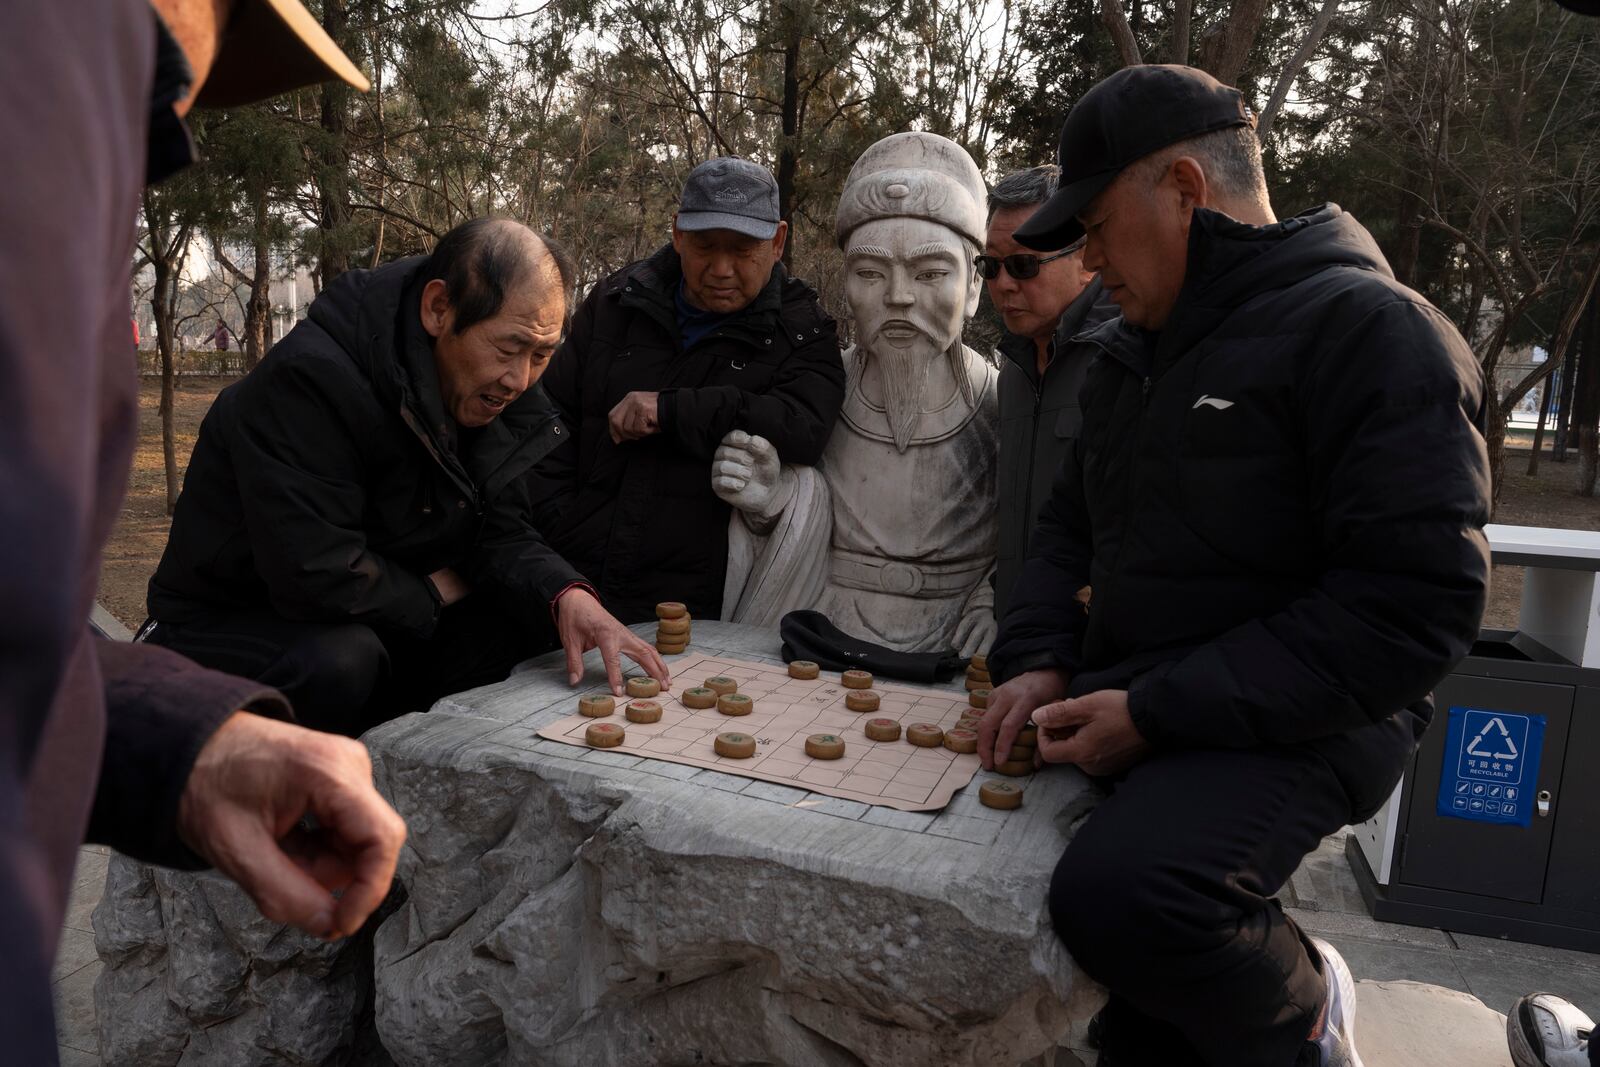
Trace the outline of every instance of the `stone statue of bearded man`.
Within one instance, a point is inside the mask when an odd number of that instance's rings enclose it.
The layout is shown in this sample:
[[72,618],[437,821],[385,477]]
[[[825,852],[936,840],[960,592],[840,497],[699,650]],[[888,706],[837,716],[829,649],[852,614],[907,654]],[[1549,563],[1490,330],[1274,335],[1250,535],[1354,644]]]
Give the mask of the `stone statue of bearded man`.
[[977,307],[981,285],[972,261],[984,242],[986,189],[979,170],[965,150],[945,137],[905,132],[878,141],[857,160],[847,180],[836,217],[836,239],[845,256],[845,290],[858,342],[843,354],[849,382],[841,415],[818,468],[785,466],[768,441],[735,430],[725,438],[713,464],[713,489],[735,507],[724,611],[730,620],[772,626],[790,609],[815,607],[848,633],[903,651],[958,650],[964,657],[986,650],[995,633],[991,582],[997,538],[996,489],[998,418],[995,369],[962,342],[962,329]]

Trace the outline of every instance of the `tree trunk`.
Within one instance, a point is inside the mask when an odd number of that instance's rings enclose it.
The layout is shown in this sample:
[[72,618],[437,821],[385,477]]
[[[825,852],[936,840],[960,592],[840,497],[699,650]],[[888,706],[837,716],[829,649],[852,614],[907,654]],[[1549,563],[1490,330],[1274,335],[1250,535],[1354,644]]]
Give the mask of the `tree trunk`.
[[1485,436],[1490,467],[1491,485],[1491,519],[1497,510],[1504,478],[1506,425],[1506,411],[1497,400],[1491,382],[1486,397],[1488,422]]
[[1423,182],[1419,175],[1409,173],[1398,196],[1396,240],[1391,265],[1397,281],[1410,288],[1417,289],[1416,270],[1420,255],[1420,239],[1423,228],[1423,222],[1420,207]]
[[169,516],[174,513],[178,492],[178,474],[175,437],[175,333],[177,281],[171,260],[165,254],[152,257],[154,284],[151,295],[151,304],[156,326],[161,373],[161,396],[158,410],[161,422],[166,487],[165,512]]
[[[1591,346],[1588,341],[1589,331],[1587,327],[1582,335],[1570,346],[1559,371],[1558,407],[1552,458],[1556,462],[1565,463],[1570,444],[1570,432],[1573,428],[1571,413],[1580,355],[1590,350]],[[1589,317],[1592,321],[1595,304],[1591,304]]]
[[[342,81],[334,80],[321,85],[321,127],[323,134],[317,180],[320,205],[319,227],[321,231],[320,262],[322,284],[324,288],[349,268],[349,175],[350,163],[346,132],[350,90]],[[347,29],[348,16],[346,0],[324,0],[322,25],[334,42],[345,48],[349,43]]]
[[1235,85],[1248,59],[1267,7],[1267,0],[1234,0],[1227,17],[1207,30],[1200,40],[1198,65],[1226,85]]
[[[795,185],[798,161],[797,154],[799,127],[799,99],[800,93],[798,71],[801,43],[800,20],[791,0],[788,4],[780,0],[778,4],[783,31],[784,55],[781,142],[776,176],[779,194],[780,219],[789,223],[794,213]],[[785,267],[792,267],[795,233],[792,222],[782,256]]]
[[268,322],[270,314],[270,221],[265,186],[256,192],[254,208],[254,263],[244,323],[244,371],[249,374],[265,355],[268,348]]
[[1597,448],[1597,435],[1595,426],[1585,426],[1579,429],[1579,472],[1577,494],[1589,498],[1594,498],[1597,476],[1597,467],[1600,467],[1600,448]]
[[1581,339],[1582,349],[1573,404],[1572,424],[1576,429],[1580,458],[1578,494],[1585,497],[1595,496],[1597,469],[1600,464],[1600,440],[1597,436],[1597,425],[1600,421],[1600,311],[1600,300],[1591,298],[1585,316],[1585,328]]
[[1191,40],[1192,0],[1175,0],[1173,15],[1173,36],[1169,56],[1169,62],[1181,65],[1188,65]]
[[1121,61],[1124,66],[1141,65],[1142,60],[1138,45],[1119,0],[1101,0],[1101,19],[1108,30],[1117,49]]
[[1546,424],[1553,406],[1554,391],[1557,383],[1553,376],[1545,380],[1541,397],[1540,412],[1532,445],[1527,473],[1531,477],[1537,477]]

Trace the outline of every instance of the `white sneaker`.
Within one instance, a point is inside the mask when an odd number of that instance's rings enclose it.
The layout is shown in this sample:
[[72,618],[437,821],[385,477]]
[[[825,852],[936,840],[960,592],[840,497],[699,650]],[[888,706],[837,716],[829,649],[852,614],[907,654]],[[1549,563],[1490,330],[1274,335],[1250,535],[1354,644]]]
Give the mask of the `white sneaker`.
[[1323,1036],[1313,1043],[1320,1049],[1322,1067],[1364,1067],[1355,1047],[1355,1014],[1357,997],[1354,979],[1345,961],[1333,946],[1320,938],[1311,938],[1323,961],[1322,972],[1329,988]]
[[1508,1043],[1513,1062],[1518,1067],[1591,1067],[1589,1045],[1595,1025],[1589,1016],[1565,999],[1550,993],[1535,993],[1520,997],[1507,1017]]

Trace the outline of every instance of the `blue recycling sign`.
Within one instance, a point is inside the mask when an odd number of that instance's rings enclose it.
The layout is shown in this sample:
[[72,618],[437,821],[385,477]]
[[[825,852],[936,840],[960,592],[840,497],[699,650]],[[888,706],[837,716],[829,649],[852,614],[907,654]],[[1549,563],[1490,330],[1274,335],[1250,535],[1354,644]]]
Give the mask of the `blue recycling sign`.
[[1459,707],[1448,709],[1448,731],[1437,803],[1438,815],[1482,822],[1526,827],[1530,824],[1546,724],[1545,716]]

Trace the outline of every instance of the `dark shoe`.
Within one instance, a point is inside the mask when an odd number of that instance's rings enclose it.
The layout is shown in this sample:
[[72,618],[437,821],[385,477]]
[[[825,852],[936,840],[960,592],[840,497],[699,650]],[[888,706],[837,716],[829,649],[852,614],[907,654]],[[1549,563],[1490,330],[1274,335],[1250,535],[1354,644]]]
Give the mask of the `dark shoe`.
[[1591,1042],[1594,1023],[1586,1014],[1567,1000],[1550,993],[1534,993],[1519,998],[1506,1018],[1509,1052],[1516,1067],[1588,1067],[1592,1062]]
[[1200,1062],[1200,1058],[1173,1024],[1147,1016],[1114,995],[1091,1021],[1086,1032],[1087,1044],[1097,1051],[1096,1067],[1187,1067]]

